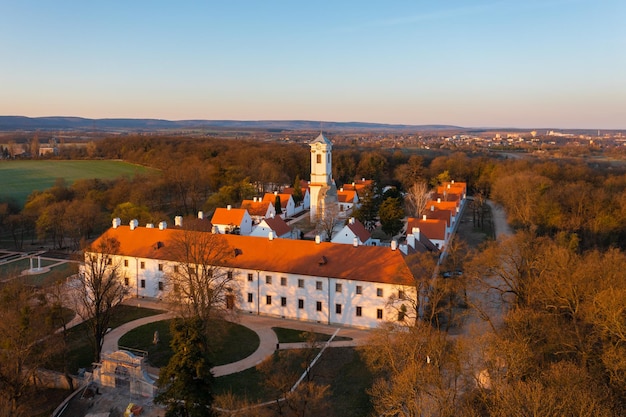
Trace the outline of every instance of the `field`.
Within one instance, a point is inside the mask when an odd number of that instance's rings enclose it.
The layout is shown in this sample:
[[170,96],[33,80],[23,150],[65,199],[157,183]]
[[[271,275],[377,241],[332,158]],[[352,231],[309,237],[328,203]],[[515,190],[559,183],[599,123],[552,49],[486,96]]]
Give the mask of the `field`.
[[23,160],[25,161],[1,161],[0,166],[0,201],[7,198],[14,198],[22,207],[28,196],[35,190],[42,190],[52,187],[58,178],[63,178],[69,186],[77,180],[94,178],[105,179],[111,179],[126,176],[132,177],[137,174],[147,173],[153,171],[149,168],[120,161],[37,161]]

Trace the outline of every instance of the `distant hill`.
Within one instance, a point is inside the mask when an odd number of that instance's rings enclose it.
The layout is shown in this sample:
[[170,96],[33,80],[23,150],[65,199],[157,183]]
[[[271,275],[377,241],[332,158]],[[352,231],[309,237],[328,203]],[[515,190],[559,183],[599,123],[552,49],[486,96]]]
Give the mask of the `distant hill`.
[[276,120],[254,121],[220,120],[189,120],[173,121],[157,119],[91,119],[76,117],[39,117],[33,118],[21,116],[0,116],[0,131],[35,130],[53,130],[116,131],[122,130],[133,131],[175,130],[186,129],[245,129],[282,130],[288,131],[297,130],[314,130],[335,131],[339,130],[402,131],[467,130],[461,127],[446,125],[410,125],[388,124],[356,122],[336,122],[296,120]]

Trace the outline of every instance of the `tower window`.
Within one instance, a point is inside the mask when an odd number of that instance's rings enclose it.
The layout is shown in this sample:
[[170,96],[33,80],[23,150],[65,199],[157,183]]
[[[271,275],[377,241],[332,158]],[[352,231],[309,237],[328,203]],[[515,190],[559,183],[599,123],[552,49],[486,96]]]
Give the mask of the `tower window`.
[[317,154],[316,157],[316,161],[318,164],[321,163],[321,154]]

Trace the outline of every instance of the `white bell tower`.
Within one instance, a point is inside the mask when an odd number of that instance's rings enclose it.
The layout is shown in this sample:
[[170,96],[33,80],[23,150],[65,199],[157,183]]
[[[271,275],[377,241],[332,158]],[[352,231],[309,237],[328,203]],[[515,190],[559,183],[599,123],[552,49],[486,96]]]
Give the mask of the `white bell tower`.
[[317,220],[318,216],[323,214],[323,210],[329,204],[337,204],[337,198],[336,187],[332,178],[332,144],[321,132],[318,137],[310,143],[311,151],[311,176],[309,188],[311,205],[310,208],[310,218],[312,222]]

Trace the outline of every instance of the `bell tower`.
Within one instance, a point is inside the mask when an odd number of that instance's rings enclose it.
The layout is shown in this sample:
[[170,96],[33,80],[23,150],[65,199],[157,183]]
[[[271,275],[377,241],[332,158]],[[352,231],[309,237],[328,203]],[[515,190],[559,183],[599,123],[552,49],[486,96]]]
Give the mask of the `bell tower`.
[[319,215],[323,215],[325,209],[330,204],[337,204],[337,196],[336,187],[332,178],[332,144],[321,132],[318,137],[310,143],[311,151],[311,176],[309,188],[311,205],[310,208],[310,218],[312,222],[316,221]]

